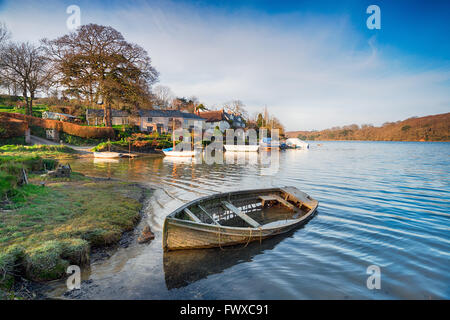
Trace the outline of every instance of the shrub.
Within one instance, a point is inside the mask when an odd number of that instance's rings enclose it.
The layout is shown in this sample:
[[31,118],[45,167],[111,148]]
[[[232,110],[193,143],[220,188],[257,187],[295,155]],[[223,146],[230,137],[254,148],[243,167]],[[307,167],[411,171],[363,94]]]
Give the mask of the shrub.
[[105,141],[105,139],[101,139],[83,138],[65,133],[61,133],[60,136],[60,140],[61,140],[66,143],[69,144],[77,146],[83,146],[96,145],[100,143]]

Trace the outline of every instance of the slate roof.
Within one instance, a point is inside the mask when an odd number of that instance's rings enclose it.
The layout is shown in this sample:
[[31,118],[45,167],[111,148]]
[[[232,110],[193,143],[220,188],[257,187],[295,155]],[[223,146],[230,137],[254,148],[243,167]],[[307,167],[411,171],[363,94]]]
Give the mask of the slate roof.
[[204,120],[203,118],[197,115],[192,113],[182,112],[178,110],[140,110],[139,112],[139,116],[142,117],[165,117],[180,118],[191,119],[200,120]]
[[[87,116],[104,117],[104,110],[102,109],[87,109]],[[114,109],[111,109],[111,113],[112,117],[127,117],[131,115],[126,111]]]

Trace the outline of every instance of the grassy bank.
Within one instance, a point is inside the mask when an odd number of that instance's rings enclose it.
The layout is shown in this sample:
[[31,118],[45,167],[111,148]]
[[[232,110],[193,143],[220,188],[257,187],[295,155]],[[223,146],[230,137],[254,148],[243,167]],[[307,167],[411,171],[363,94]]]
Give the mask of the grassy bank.
[[31,146],[19,145],[5,145],[0,147],[0,157],[8,156],[21,157],[23,156],[28,157],[37,157],[59,159],[66,159],[75,158],[77,153],[74,149],[61,145],[35,145]]
[[[0,112],[26,114],[26,109],[23,107],[19,107],[11,105],[6,105],[1,103],[1,100],[0,102]],[[48,106],[44,104],[39,104],[37,105],[33,105],[33,116],[42,118],[42,113],[49,110]]]
[[[146,192],[143,188],[135,184],[125,182],[100,180],[86,177],[78,173],[72,173],[70,178],[51,178],[41,176],[45,169],[50,170],[56,167],[58,160],[75,156],[76,150],[63,146],[0,146],[0,298],[8,298],[16,278],[20,276],[35,281],[43,281],[61,278],[69,264],[83,265],[89,262],[89,253],[91,248],[109,245],[118,241],[124,231],[132,230],[140,217],[143,198]],[[22,177],[23,168],[28,173],[29,184],[23,184]]]
[[119,240],[123,232],[133,229],[140,217],[140,212],[145,191],[139,186],[131,183],[112,181],[98,181],[74,173],[70,179],[52,179],[46,182],[47,186],[40,186],[41,178],[37,176],[31,177],[31,181],[38,184],[30,184],[22,187],[21,192],[10,199],[10,203],[4,205],[0,215],[0,286],[5,292],[12,287],[15,276],[20,275],[35,281],[43,281],[61,278],[69,264],[84,265],[89,262],[89,253],[91,248],[113,244]]

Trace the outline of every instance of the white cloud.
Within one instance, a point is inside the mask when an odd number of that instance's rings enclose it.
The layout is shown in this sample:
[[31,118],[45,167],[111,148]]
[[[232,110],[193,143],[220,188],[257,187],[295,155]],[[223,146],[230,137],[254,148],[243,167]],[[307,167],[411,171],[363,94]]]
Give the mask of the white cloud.
[[[155,66],[161,74],[160,83],[169,86],[179,96],[197,96],[208,105],[218,105],[232,99],[240,99],[247,105],[250,114],[266,106],[291,130],[321,129],[332,126],[354,123],[368,123],[379,124],[408,117],[447,112],[450,106],[450,69],[448,65],[441,68],[421,71],[408,59],[401,62],[402,58],[389,55],[377,43],[375,38],[364,39],[351,27],[345,17],[314,17],[297,14],[270,16],[254,12],[228,13],[175,4],[152,5],[140,2],[126,7],[99,8],[88,4],[80,4],[83,23],[93,22],[113,26],[123,33],[126,38],[141,45],[148,50]],[[36,40],[44,37],[53,37],[66,33],[65,20],[68,16],[65,12],[66,5],[56,4],[39,7],[30,5],[22,6],[18,0],[6,4],[0,16],[9,26],[16,40]]]

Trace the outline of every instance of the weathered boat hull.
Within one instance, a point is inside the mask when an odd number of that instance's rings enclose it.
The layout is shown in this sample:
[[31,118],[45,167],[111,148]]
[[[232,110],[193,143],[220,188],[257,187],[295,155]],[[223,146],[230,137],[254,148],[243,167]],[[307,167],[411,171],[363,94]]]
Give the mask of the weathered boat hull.
[[[309,210],[299,218],[282,221],[278,224],[270,224],[256,228],[250,227],[237,227],[203,223],[189,220],[176,219],[175,214],[196,203],[201,203],[202,201],[238,194],[238,192],[231,193],[209,196],[187,204],[179,208],[165,219],[163,230],[163,247],[165,251],[175,250],[192,249],[208,248],[230,246],[240,244],[246,244],[255,241],[261,241],[267,238],[290,231],[305,224],[314,214],[318,206],[318,202],[308,197],[301,200],[309,199]],[[280,191],[279,187],[270,189],[250,190],[245,192],[254,192],[263,191],[267,193]],[[307,195],[299,191],[301,196]],[[295,200],[293,195],[289,195]]]
[[199,228],[194,225],[184,225],[179,223],[179,221],[171,221],[167,219],[164,225],[164,231],[167,235],[166,242],[166,250],[173,250],[194,249],[209,248],[249,243],[255,241],[260,241],[273,236],[287,232],[302,225],[306,222],[295,224],[288,227],[282,227],[271,230],[255,230],[249,227],[247,230],[240,228],[235,228],[240,230],[235,230],[231,227],[224,227],[210,226],[210,228]]

